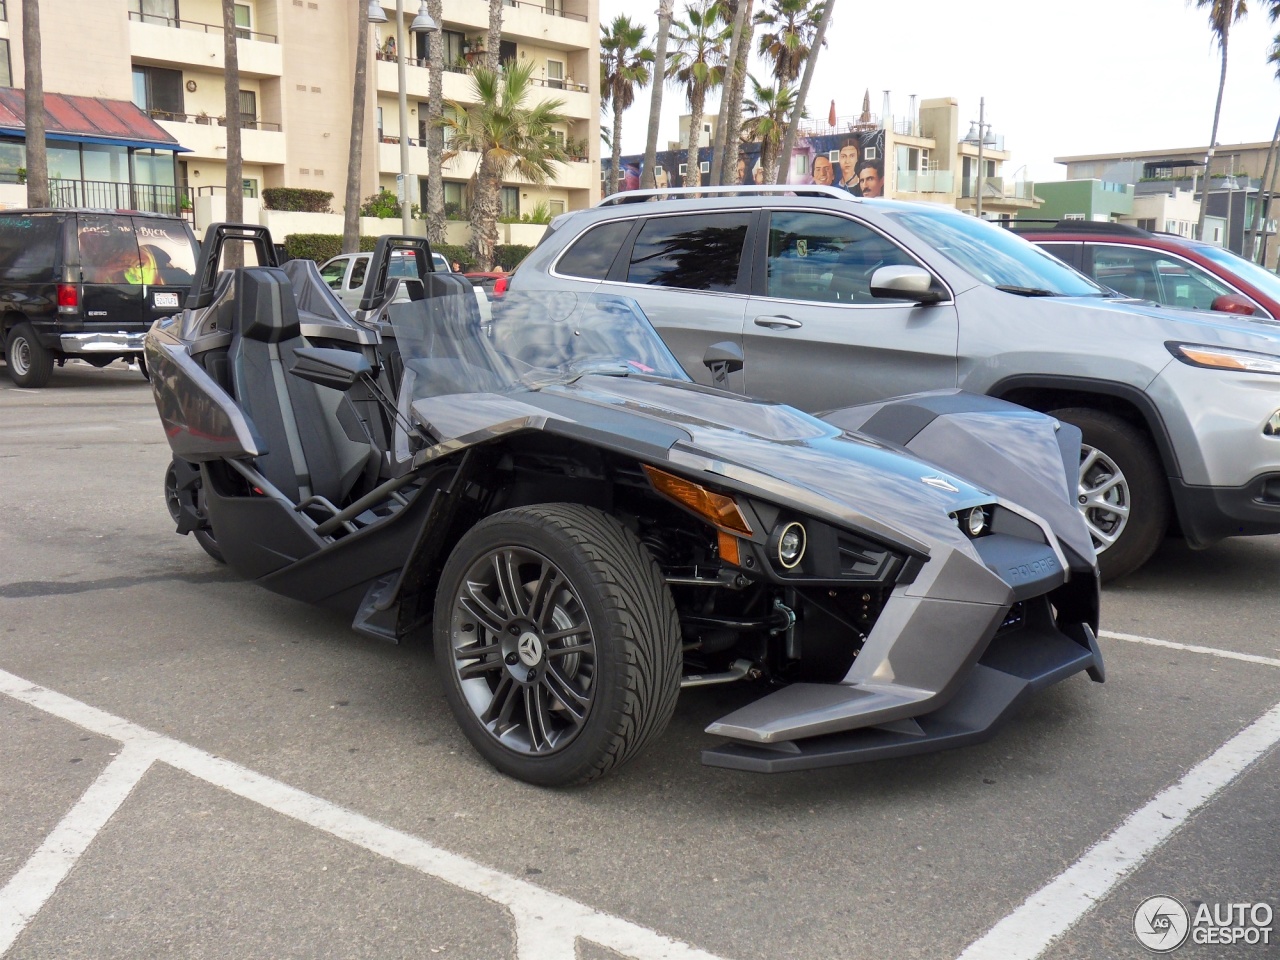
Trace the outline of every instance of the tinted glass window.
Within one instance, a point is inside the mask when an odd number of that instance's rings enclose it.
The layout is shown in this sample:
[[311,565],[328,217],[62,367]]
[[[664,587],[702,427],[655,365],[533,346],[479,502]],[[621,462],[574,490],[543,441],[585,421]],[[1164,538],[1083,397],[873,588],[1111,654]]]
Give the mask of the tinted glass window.
[[1234,292],[1227,285],[1199,267],[1179,258],[1146,248],[1096,244],[1093,248],[1094,277],[1100,282],[1129,297],[1157,302],[1163,305],[1191,309],[1209,310],[1217,297]]
[[135,218],[140,258],[146,278],[143,282],[159,285],[191,285],[194,275],[197,251],[196,245],[184,224],[175,221],[144,218]]
[[321,274],[323,280],[333,289],[340,289],[341,285],[346,269],[347,260],[339,260],[328,264],[322,269]]
[[87,283],[134,284],[153,283],[156,272],[154,260],[149,260],[144,269],[132,220],[126,217],[101,217],[82,215],[78,219],[78,235],[82,280]]
[[879,267],[895,265],[918,265],[900,247],[862,224],[846,218],[817,213],[780,212],[771,214],[767,272],[767,296],[821,302],[856,303],[885,303],[886,299],[872,297],[870,290],[871,277]]
[[63,217],[47,216],[9,216],[0,217],[0,278],[10,281],[53,280],[56,268],[62,260],[58,246],[60,242]]
[[572,244],[558,262],[555,269],[559,274],[594,280],[604,280],[618,251],[632,227],[633,220],[611,221],[591,228]]
[[347,289],[358,289],[364,282],[369,263],[370,258],[364,257],[356,259],[353,263],[351,273],[347,285]]
[[655,218],[648,221],[641,230],[634,244],[627,278],[629,282],[658,286],[729,293],[735,290],[743,247],[751,214],[747,211],[721,214],[700,214]]

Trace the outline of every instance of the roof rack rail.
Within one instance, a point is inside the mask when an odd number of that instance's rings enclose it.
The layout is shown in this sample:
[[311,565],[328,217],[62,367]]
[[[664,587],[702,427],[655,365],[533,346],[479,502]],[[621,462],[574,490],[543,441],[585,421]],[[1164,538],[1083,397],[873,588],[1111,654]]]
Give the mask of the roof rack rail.
[[807,185],[785,184],[740,185],[695,187],[651,188],[622,191],[602,199],[595,206],[601,206],[660,199],[673,199],[721,196],[777,195],[816,196],[853,201],[859,200],[844,190],[829,186],[812,184]]
[[1133,225],[1110,221],[1064,219],[1060,220],[1019,218],[1008,222],[1008,227],[1016,232],[1045,232],[1044,224],[1050,231],[1064,233],[1101,233],[1132,236],[1150,236],[1151,232]]

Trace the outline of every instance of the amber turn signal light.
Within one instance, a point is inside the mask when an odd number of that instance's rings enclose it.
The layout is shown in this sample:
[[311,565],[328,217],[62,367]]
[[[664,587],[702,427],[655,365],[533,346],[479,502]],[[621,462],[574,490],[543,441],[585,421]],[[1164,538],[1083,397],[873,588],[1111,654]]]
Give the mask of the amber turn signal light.
[[643,469],[655,490],[682,505],[721,529],[748,535],[752,534],[751,528],[732,497],[714,492],[694,482],[645,464]]

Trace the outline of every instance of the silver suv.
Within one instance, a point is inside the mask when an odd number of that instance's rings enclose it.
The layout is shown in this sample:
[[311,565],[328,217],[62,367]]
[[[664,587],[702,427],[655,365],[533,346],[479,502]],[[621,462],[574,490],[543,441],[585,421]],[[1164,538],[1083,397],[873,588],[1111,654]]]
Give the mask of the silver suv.
[[1229,536],[1280,533],[1280,325],[1242,318],[1187,312],[1124,300],[1014,234],[942,206],[854,198],[828,187],[631,191],[554,219],[545,237],[512,276],[511,288],[615,292],[636,298],[690,375],[704,383],[819,411],[931,389],[955,387],[1016,402],[1077,425],[1083,432],[1078,495],[1106,579],[1140,568],[1171,529],[1199,548]]

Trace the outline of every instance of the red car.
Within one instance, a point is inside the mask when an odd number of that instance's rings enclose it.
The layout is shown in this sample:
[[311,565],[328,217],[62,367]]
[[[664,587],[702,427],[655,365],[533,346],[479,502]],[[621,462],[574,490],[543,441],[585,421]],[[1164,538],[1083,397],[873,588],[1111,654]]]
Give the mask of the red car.
[[1280,277],[1224,248],[1166,233],[1155,233],[1123,224],[1083,221],[1060,221],[1050,226],[1014,226],[1017,233],[1095,280],[1125,296],[1176,308],[1210,310],[1280,320]]
[[501,296],[507,290],[510,274],[505,272],[470,272],[462,275],[474,286],[483,290],[490,300]]

